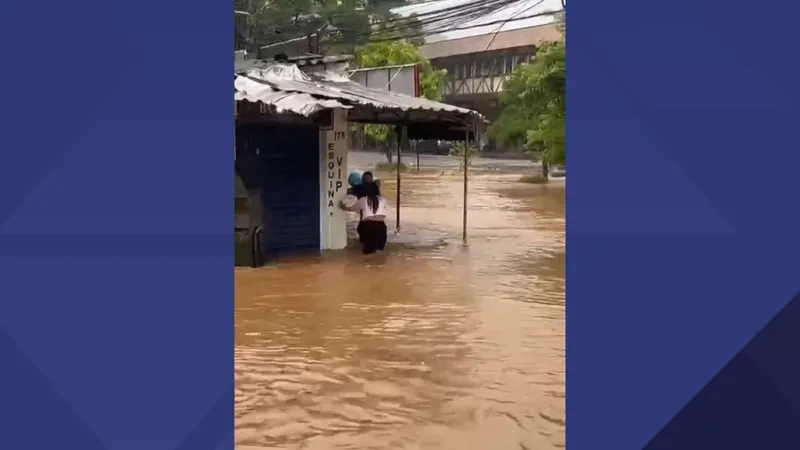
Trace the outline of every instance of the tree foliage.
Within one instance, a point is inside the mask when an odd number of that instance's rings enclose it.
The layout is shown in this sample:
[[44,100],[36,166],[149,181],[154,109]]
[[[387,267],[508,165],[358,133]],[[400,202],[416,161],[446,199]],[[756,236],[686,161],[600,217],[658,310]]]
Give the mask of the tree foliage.
[[249,33],[253,48],[295,38],[322,28],[325,23],[325,15],[329,6],[324,3],[317,3],[311,0],[235,0],[236,10],[249,12]]
[[326,54],[352,52],[356,45],[366,42],[374,34],[375,22],[379,23],[392,16],[390,9],[405,4],[405,0],[235,0],[236,9],[250,13],[249,24],[251,39],[254,47],[285,41],[319,32],[321,37],[320,44]]
[[478,147],[472,144],[468,145],[461,141],[453,143],[453,144],[449,151],[449,155],[459,162],[459,170],[463,172],[464,168],[465,152],[466,154],[466,163],[467,167],[471,167],[474,159],[478,152]]
[[429,60],[420,53],[418,45],[404,40],[384,41],[372,42],[356,48],[356,54],[360,68],[368,68],[397,65],[416,64],[420,67],[421,82],[420,86],[422,96],[431,100],[441,100],[443,93],[444,81],[447,74],[446,70],[433,68]]
[[[391,9],[407,4],[407,0],[235,0],[236,9],[250,13],[249,21],[251,48],[319,33],[320,39],[320,54],[356,54],[360,68],[368,68],[392,65],[419,64],[421,76],[420,84],[422,95],[429,99],[440,100],[442,96],[446,71],[433,69],[429,61],[421,55],[418,48],[422,43],[422,39],[403,39],[404,35],[418,36],[422,27],[415,16],[400,17],[391,13]],[[394,133],[391,127],[375,125],[356,127],[374,142],[384,144],[394,140]]]
[[565,68],[566,44],[563,38],[564,28],[562,24],[562,39],[557,42],[545,44],[539,48],[533,61],[518,66],[505,83],[501,98],[504,108],[500,116],[490,129],[490,135],[502,143],[522,145],[529,151],[538,153],[543,161],[553,164],[565,164],[566,72]]

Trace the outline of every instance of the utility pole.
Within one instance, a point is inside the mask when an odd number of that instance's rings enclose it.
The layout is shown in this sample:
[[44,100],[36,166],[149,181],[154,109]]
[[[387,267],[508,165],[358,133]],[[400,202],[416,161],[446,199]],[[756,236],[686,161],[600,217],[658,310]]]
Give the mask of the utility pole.
[[250,38],[249,27],[249,23],[248,23],[250,15],[248,12],[244,11],[234,10],[235,30],[235,51],[246,49]]

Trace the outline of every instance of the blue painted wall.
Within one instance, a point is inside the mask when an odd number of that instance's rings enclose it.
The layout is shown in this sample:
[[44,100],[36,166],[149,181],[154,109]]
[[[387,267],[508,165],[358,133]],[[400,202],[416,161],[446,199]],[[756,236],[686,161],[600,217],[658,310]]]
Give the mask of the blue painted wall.
[[320,242],[319,131],[315,125],[246,125],[237,127],[237,155],[251,155],[240,159],[247,161],[238,171],[246,185],[249,178],[261,186],[261,197],[264,210],[264,230],[262,236],[262,248],[267,261],[282,257],[310,253],[320,253]]

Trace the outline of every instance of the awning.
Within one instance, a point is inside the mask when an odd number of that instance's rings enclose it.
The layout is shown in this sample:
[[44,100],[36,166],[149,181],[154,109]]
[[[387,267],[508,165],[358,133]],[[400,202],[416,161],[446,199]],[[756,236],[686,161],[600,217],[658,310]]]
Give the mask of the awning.
[[237,101],[259,102],[273,107],[278,114],[286,111],[308,117],[318,112],[326,109],[341,108],[349,109],[350,106],[331,99],[317,98],[309,94],[277,90],[262,82],[246,77],[239,76],[234,81],[235,92],[234,96]]
[[276,112],[286,111],[308,117],[325,109],[344,108],[349,110],[348,119],[353,122],[399,125],[406,125],[411,138],[463,139],[465,130],[471,129],[474,122],[485,122],[484,116],[475,111],[443,103],[382,90],[367,88],[346,78],[329,73],[321,74],[306,74],[292,64],[275,64],[266,68],[254,68],[235,75],[235,99],[266,104],[275,107]]

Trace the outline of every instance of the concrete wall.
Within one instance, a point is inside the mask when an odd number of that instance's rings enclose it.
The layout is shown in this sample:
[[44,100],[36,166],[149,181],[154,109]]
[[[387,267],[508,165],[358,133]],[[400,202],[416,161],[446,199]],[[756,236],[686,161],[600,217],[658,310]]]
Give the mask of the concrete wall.
[[[317,178],[313,178],[311,189],[318,192],[318,207],[316,200],[310,205],[305,198],[296,198],[299,179],[292,178],[308,173],[308,169],[302,169],[297,163],[302,162],[308,140],[284,128],[279,134],[259,141],[256,145],[260,146],[261,158],[258,164],[263,172],[262,186],[267,190],[265,195],[260,189],[247,189],[239,176],[235,175],[235,202],[238,206],[234,212],[235,228],[252,230],[257,225],[265,225],[265,245],[269,244],[278,234],[288,242],[297,241],[301,237],[291,232],[309,226],[319,231],[319,250],[339,250],[347,247],[347,212],[340,209],[339,204],[346,196],[347,191],[349,136],[346,110],[334,110],[331,130],[318,130],[319,140],[318,151]],[[308,206],[314,210],[314,214],[308,215]],[[271,133],[270,129],[264,129],[263,133]],[[265,158],[270,160],[265,164]]]
[[338,109],[333,111],[333,125],[331,130],[320,130],[320,242],[322,250],[332,249],[336,250],[345,248],[347,244],[347,213],[339,208],[339,202],[345,198],[347,189],[348,165],[347,161],[349,142],[349,135],[346,110]]

